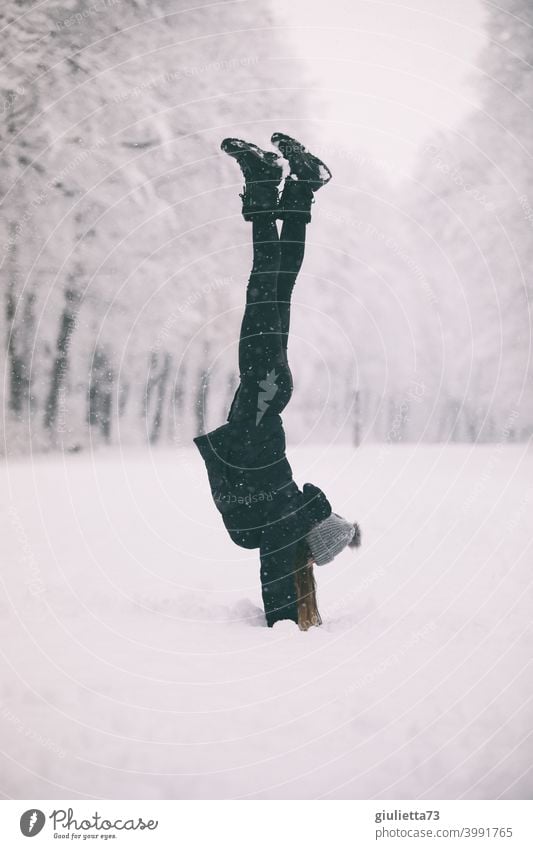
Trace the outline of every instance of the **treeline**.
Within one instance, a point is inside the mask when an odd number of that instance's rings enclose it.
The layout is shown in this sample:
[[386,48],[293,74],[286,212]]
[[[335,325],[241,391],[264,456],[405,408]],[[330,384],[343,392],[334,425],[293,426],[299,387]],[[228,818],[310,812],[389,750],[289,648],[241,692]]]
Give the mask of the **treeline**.
[[[236,386],[237,341],[250,256],[250,233],[240,220],[238,171],[218,153],[224,134],[242,134],[266,143],[274,119],[283,116],[298,129],[306,118],[305,94],[281,85],[272,58],[278,46],[275,29],[256,27],[257,16],[272,21],[268,4],[227,3],[193,10],[168,9],[164,2],[94,5],[51,0],[43,8],[8,0],[1,9],[3,71],[0,190],[4,213],[0,227],[3,450],[14,453],[58,448],[74,451],[98,444],[137,443],[189,445],[193,434],[222,422]],[[530,338],[533,196],[531,159],[533,75],[532,8],[520,0],[508,0],[497,9],[487,3],[488,46],[480,59],[480,107],[456,130],[429,140],[420,152],[414,177],[398,186],[380,163],[366,160],[355,144],[324,152],[340,175],[316,200],[302,277],[295,292],[290,353],[297,386],[287,418],[294,436],[316,441],[505,441],[527,439],[532,433]],[[283,71],[300,80],[301,70],[286,60]]]

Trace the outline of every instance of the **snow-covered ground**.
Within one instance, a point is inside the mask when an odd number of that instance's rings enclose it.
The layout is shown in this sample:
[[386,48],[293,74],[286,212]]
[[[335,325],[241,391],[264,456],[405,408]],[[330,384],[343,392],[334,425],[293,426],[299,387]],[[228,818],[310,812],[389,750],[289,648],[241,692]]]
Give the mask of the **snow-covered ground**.
[[304,633],[288,622],[267,630],[261,615],[257,553],[237,549],[230,541],[209,498],[204,467],[194,450],[39,457],[11,462],[1,472],[2,597],[0,603],[0,649],[1,793],[14,798],[530,798],[533,791],[531,635],[531,455],[526,446],[374,446],[360,448],[300,446],[289,454],[299,484],[311,480],[324,488],[336,510],[361,522],[364,546],[358,553],[347,551],[317,575],[324,627]]

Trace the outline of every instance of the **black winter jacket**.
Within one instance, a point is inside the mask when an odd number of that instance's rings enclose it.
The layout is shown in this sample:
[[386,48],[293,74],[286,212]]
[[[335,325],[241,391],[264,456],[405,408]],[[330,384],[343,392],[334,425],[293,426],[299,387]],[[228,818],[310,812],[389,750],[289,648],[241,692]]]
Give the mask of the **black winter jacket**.
[[322,491],[311,483],[305,483],[301,492],[293,479],[292,470],[285,454],[286,444],[282,421],[279,415],[265,415],[258,425],[251,421],[230,422],[204,435],[196,437],[194,441],[206,465],[212,496],[232,540],[243,548],[284,547],[303,538],[311,528],[331,514],[331,505]]

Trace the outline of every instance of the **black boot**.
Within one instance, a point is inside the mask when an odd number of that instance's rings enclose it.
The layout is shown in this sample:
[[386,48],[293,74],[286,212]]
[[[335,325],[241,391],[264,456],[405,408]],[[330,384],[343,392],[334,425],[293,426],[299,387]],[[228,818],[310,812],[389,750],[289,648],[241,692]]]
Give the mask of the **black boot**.
[[307,182],[310,189],[315,192],[328,182],[332,178],[331,170],[317,157],[308,152],[300,142],[283,133],[273,133],[271,140],[272,144],[276,146],[282,155],[289,163],[292,175],[296,176],[298,180]]
[[278,154],[265,151],[253,144],[239,139],[227,138],[221,144],[221,149],[237,161],[245,179],[244,191],[240,196],[243,202],[242,213],[245,220],[250,222],[258,214],[268,213],[272,215],[276,214],[278,202],[278,186],[282,178],[283,173]]
[[290,219],[296,217],[305,223],[311,222],[311,206],[314,201],[314,194],[308,182],[292,179],[290,177],[286,179],[282,193],[279,201],[277,217],[282,220]]
[[240,195],[242,202],[242,214],[245,221],[253,221],[257,215],[261,215],[268,214],[275,218],[278,213],[278,206],[279,198],[277,185],[264,182],[253,182],[247,181],[244,187],[244,191]]

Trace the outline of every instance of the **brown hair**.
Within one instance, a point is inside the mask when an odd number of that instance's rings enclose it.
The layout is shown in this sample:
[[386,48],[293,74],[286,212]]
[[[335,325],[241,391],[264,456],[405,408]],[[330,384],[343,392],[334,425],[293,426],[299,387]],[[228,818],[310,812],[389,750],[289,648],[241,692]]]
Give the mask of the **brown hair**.
[[313,569],[313,564],[309,562],[312,554],[306,539],[299,541],[294,562],[294,572],[298,613],[298,625],[301,630],[306,630],[313,625],[320,625],[322,621],[318,610],[316,596],[316,584]]

